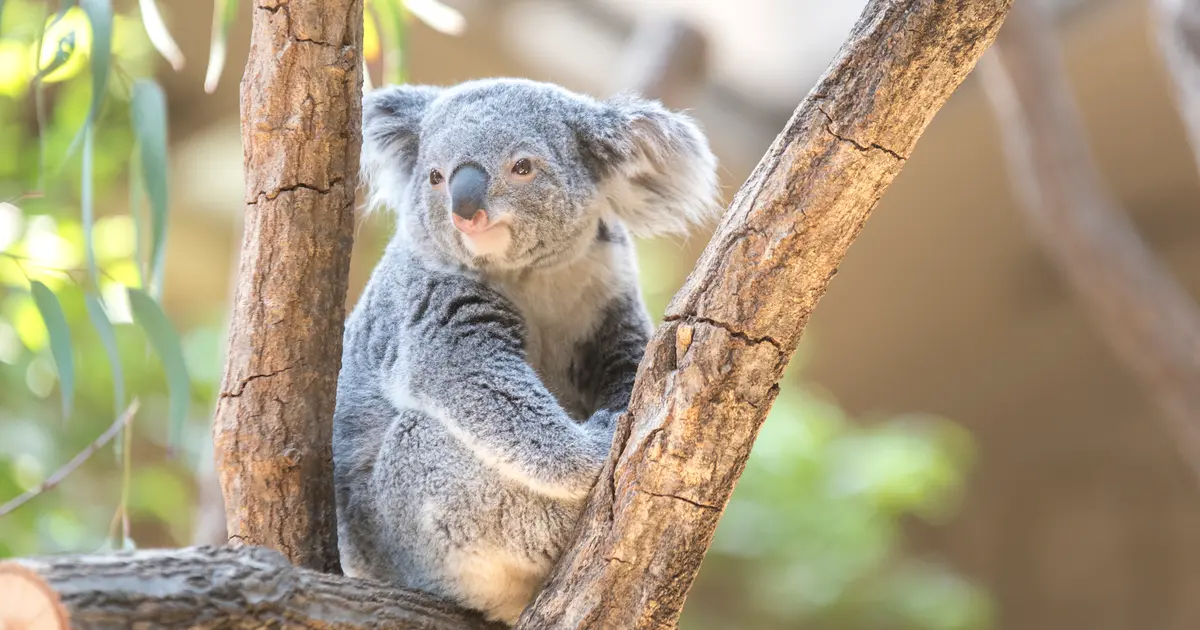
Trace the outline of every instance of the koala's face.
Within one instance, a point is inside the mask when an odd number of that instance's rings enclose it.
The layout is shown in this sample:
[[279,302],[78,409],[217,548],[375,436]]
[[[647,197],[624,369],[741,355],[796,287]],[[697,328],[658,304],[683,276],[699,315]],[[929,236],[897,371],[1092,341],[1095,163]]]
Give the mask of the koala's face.
[[364,174],[371,185],[374,199],[399,211],[408,236],[425,240],[455,260],[476,268],[510,270],[553,267],[580,255],[607,229],[601,223],[625,223],[637,233],[677,232],[711,215],[715,207],[715,162],[702,135],[686,117],[668,112],[655,103],[632,98],[603,103],[548,84],[519,80],[493,80],[467,83],[447,90],[420,85],[384,88],[371,93],[364,102]]

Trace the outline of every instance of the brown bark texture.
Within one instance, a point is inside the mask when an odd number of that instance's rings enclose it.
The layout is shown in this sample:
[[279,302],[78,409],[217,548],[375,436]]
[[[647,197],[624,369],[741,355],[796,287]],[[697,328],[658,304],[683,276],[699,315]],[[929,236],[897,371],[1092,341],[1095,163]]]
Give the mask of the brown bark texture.
[[254,4],[250,55],[241,86],[246,181],[244,233],[227,359],[213,430],[218,471],[225,500],[229,541],[278,549],[296,565],[329,572],[338,570],[331,448],[332,418],[340,362],[361,138],[362,0],[259,0]]
[[1024,216],[1044,252],[1065,278],[1117,356],[1121,358],[1160,409],[1185,460],[1200,480],[1200,308],[1140,237],[1135,226],[1108,189],[1091,152],[1071,91],[1064,63],[1042,0],[1022,0],[998,39],[995,55],[981,65],[991,102],[996,111]]
[[628,413],[623,417],[609,462],[592,493],[573,545],[561,560],[544,590],[520,619],[519,628],[673,628],[719,519],[778,389],[778,383],[808,319],[850,245],[889,184],[899,172],[926,126],[994,39],[1012,1],[871,0],[835,60],[796,112],[739,193],[648,347]]
[[26,628],[33,630],[128,628],[249,630],[263,628],[313,629],[386,628],[401,630],[497,630],[501,627],[423,594],[384,587],[376,583],[296,567],[276,551],[261,547],[227,548],[195,547],[171,550],[123,552],[107,555],[30,558],[0,564],[0,622],[0,628]]
[[1200,0],[1155,0],[1155,4],[1159,45],[1167,68],[1173,79],[1177,106],[1186,128],[1197,165],[1200,166]]

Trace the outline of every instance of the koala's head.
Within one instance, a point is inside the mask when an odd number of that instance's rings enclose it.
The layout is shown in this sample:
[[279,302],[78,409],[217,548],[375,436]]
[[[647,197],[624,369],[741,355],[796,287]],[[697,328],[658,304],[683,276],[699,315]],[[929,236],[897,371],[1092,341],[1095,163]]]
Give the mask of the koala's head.
[[624,95],[602,102],[549,84],[513,79],[467,82],[451,88],[407,85],[376,89],[364,99],[363,175],[371,191],[371,204],[388,206],[400,213],[402,230],[412,238],[426,241],[451,258],[471,267],[514,270],[555,266],[585,253],[590,243],[622,225],[639,236],[680,233],[718,214],[715,160],[702,133],[688,117],[668,111],[658,103]]

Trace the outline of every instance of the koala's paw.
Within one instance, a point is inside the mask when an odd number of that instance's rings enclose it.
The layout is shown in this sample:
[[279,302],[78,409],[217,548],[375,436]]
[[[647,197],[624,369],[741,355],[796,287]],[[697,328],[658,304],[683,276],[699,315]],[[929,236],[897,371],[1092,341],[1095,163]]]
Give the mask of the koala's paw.
[[586,422],[588,426],[604,432],[611,437],[620,418],[624,411],[601,409],[593,414],[591,418]]

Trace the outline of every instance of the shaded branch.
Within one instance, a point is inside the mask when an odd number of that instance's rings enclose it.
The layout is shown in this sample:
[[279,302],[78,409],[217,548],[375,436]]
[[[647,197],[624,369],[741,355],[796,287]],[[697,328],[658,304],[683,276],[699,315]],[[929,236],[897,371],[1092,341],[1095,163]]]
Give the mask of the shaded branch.
[[519,628],[673,628],[735,482],[742,471],[756,435],[778,391],[778,382],[808,319],[850,245],[889,184],[899,172],[929,122],[993,40],[1012,1],[947,3],[915,0],[871,0],[831,67],[797,110],[741,190],[647,349],[629,410],[620,423],[610,460],[591,494],[573,546],[564,555],[543,592],[521,618]]
[[1000,123],[1009,164],[1025,216],[1037,242],[1068,283],[1110,347],[1127,366],[1162,413],[1185,460],[1200,477],[1200,309],[1151,251],[1105,184],[1092,155],[1072,96],[1061,54],[1041,0],[1021,0],[997,42],[996,53],[981,64],[989,97]]

